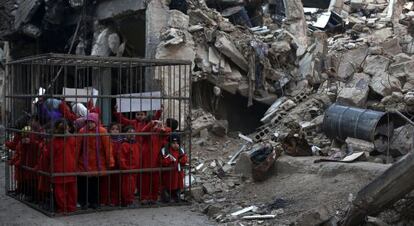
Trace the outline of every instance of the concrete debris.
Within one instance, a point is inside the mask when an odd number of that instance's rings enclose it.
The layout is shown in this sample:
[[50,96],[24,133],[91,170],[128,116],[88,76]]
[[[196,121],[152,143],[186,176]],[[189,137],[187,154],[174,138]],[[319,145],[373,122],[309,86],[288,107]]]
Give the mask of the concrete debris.
[[391,75],[386,72],[383,72],[377,76],[374,76],[371,81],[369,87],[376,93],[384,97],[392,94],[392,92],[397,91],[401,91],[402,89],[401,82],[395,77]]
[[329,220],[330,216],[328,210],[326,206],[322,206],[315,208],[304,213],[300,215],[294,225],[298,226],[313,225],[319,225],[323,223],[328,220]]
[[349,153],[362,152],[370,152],[374,151],[375,148],[373,143],[366,141],[354,138],[348,137],[345,141],[348,147],[348,151]]
[[360,107],[365,107],[369,92],[369,86],[371,79],[369,75],[362,73],[356,73],[355,75],[354,73],[352,80],[346,84],[344,88],[341,89],[338,95],[337,100],[338,103],[351,106]]
[[[26,56],[25,44],[29,43],[38,52],[38,41],[50,40],[56,34],[70,34],[56,42],[74,45],[70,52],[80,55],[107,56],[136,56],[160,59],[188,60],[193,63],[191,69],[184,72],[193,79],[193,87],[175,87],[163,80],[169,74],[163,68],[154,73],[154,82],[162,87],[165,94],[171,96],[178,91],[189,94],[193,88],[204,89],[206,82],[213,83],[208,89],[212,95],[204,98],[212,102],[196,104],[199,109],[192,109],[191,125],[194,144],[215,157],[196,156],[191,169],[197,176],[191,191],[192,197],[204,208],[204,212],[221,223],[234,222],[230,209],[219,204],[227,197],[219,197],[223,193],[236,188],[242,183],[247,184],[257,180],[257,174],[265,178],[273,172],[276,160],[282,153],[293,156],[309,156],[316,155],[343,162],[359,160],[366,156],[369,161],[389,163],[412,151],[413,126],[388,124],[379,119],[372,130],[357,132],[365,122],[378,120],[370,118],[364,122],[358,120],[367,112],[384,116],[386,111],[399,110],[409,115],[414,114],[414,40],[412,32],[414,17],[414,5],[412,1],[382,0],[334,0],[330,1],[272,0],[266,3],[252,1],[243,3],[235,0],[205,1],[187,0],[185,10],[171,9],[165,1],[141,1],[125,0],[87,1],[82,0],[52,1],[29,0],[0,6],[0,40],[11,39],[17,56]],[[234,124],[256,125],[256,132],[251,128],[245,130],[253,133],[241,136],[240,143],[230,152],[231,156],[220,156],[229,146],[213,143],[212,138],[225,138],[232,135]],[[267,111],[256,120],[251,120],[244,115],[235,120],[234,112],[247,112],[244,106],[224,113],[218,110],[223,105],[232,101],[220,101],[228,95],[238,103],[239,98],[249,104],[249,110]],[[326,208],[322,207],[300,215],[296,225],[314,225],[324,222],[329,216]],[[333,103],[348,108],[359,109],[358,114],[345,119],[325,113]],[[144,36],[126,35],[130,18],[140,25],[134,28],[151,33]],[[341,128],[347,132],[338,132],[340,128],[331,128],[327,133],[325,122],[328,117],[341,120]],[[245,220],[274,218],[275,214],[265,211],[251,216],[244,216]],[[261,165],[251,156],[264,146],[269,147],[265,154],[260,155]],[[167,105],[183,112],[190,107],[176,102]],[[90,19],[82,16],[83,7],[92,15],[94,26],[88,24]],[[51,46],[45,49],[45,43],[40,43],[41,49],[61,50],[69,48],[63,46]],[[189,121],[173,111],[165,110],[184,123]],[[77,18],[81,18],[79,31],[75,32]],[[238,203],[237,210],[252,204]],[[134,46],[135,41],[142,38],[140,45]],[[200,109],[211,109],[213,114]],[[338,122],[329,124],[335,126]]]
[[222,54],[226,56],[234,63],[246,72],[248,68],[248,64],[246,60],[236,47],[225,35],[221,34],[217,37],[216,43],[215,41],[215,46]]

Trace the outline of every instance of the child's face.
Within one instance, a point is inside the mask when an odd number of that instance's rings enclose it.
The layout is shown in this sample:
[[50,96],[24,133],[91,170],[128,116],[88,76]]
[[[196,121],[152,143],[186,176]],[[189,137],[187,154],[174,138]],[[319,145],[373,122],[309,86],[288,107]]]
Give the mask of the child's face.
[[144,112],[137,112],[135,116],[137,120],[142,121],[145,119],[146,115],[146,113]]
[[[127,139],[130,140],[134,140],[136,135],[132,134],[131,135],[127,135]],[[127,133],[135,133],[135,129],[129,129],[128,128]]]
[[177,141],[173,141],[171,144],[171,146],[173,149],[174,150],[178,150],[180,146],[180,145]]
[[113,125],[110,129],[110,133],[112,133],[116,134],[120,133],[119,126],[114,125],[114,127]]
[[96,127],[96,123],[92,121],[88,121],[87,124],[88,129],[90,129],[90,130],[95,128]]

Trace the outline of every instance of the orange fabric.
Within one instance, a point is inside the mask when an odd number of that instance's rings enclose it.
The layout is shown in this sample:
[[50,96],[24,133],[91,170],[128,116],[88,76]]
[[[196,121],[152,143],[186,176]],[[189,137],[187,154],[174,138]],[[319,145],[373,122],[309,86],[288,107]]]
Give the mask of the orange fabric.
[[[138,169],[140,168],[140,148],[137,142],[133,143],[125,142],[121,144],[121,149],[119,154],[120,158],[119,165],[121,170],[125,170]],[[127,205],[132,204],[134,199],[134,193],[136,186],[136,173],[132,173],[128,174],[122,174],[121,179],[122,186],[121,191],[122,191],[121,196],[121,205]]]
[[57,212],[60,213],[68,213],[76,211],[77,197],[77,187],[76,182],[68,182],[70,183],[55,184],[54,191],[54,195],[57,206]]
[[59,104],[59,109],[61,112],[64,118],[68,120],[73,122],[74,121],[78,118],[75,113],[74,114],[66,103],[65,101],[61,101],[60,106]]
[[[65,138],[61,137],[57,137],[52,139],[51,144],[47,145],[45,150],[41,158],[41,167],[44,171],[52,173],[72,173],[77,171],[76,152],[76,146],[78,145],[75,137],[67,137]],[[76,182],[76,176],[58,176],[53,178],[53,183],[59,183]],[[52,169],[52,165],[53,163],[53,171]]]
[[[171,131],[171,129],[167,127],[165,128],[155,128],[155,122],[151,121],[142,130],[142,132],[156,132],[157,134],[151,135],[147,141],[143,143],[142,160],[142,168],[156,168],[160,167],[160,150],[167,142],[168,135]],[[158,195],[160,188],[160,172],[148,172],[140,174],[137,180],[141,180],[141,186],[140,184],[141,194],[141,200],[150,200],[155,201],[158,199]]]
[[[80,130],[79,134],[95,134],[91,136],[79,136],[78,139],[79,149],[78,162],[78,166],[80,171],[104,171],[110,168],[114,167],[115,163],[114,157],[112,153],[112,149],[109,136],[107,136],[107,130],[104,128],[98,125],[98,131],[95,129],[89,130],[85,127]],[[99,146],[99,150],[97,150],[97,143]]]

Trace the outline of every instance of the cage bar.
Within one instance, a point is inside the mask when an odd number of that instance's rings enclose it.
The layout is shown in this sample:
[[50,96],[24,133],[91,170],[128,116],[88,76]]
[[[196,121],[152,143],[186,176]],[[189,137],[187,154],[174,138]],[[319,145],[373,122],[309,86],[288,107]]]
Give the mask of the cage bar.
[[191,122],[190,118],[191,106],[191,62],[176,60],[156,60],[116,57],[99,57],[57,54],[45,54],[15,60],[7,63],[7,68],[3,124],[5,125],[7,138],[6,191],[8,195],[50,216],[75,214],[114,209],[178,205],[188,204],[188,196],[191,184],[184,184],[185,177],[191,178],[189,167],[191,160]]

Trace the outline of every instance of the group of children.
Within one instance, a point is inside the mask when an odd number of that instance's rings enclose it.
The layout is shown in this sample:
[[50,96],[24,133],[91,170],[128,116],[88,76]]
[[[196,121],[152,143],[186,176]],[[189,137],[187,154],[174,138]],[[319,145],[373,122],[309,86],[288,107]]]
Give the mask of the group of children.
[[157,111],[154,116],[150,117],[144,112],[137,112],[132,120],[118,112],[114,111],[114,116],[118,122],[110,124],[109,133],[100,120],[100,110],[90,106],[86,107],[79,103],[73,104],[71,109],[65,101],[54,99],[37,103],[37,116],[31,118],[20,126],[19,131],[15,133],[13,139],[6,142],[6,147],[14,152],[9,163],[15,168],[16,193],[34,202],[44,202],[49,197],[53,197],[57,212],[64,213],[76,211],[77,205],[82,208],[96,208],[101,205],[122,206],[129,206],[134,204],[135,196],[139,196],[140,203],[154,203],[160,199],[165,202],[174,201],[180,201],[180,194],[184,186],[184,176],[183,167],[188,161],[187,156],[181,145],[181,138],[177,132],[178,123],[175,119],[169,118],[163,123],[160,119],[163,110]]

